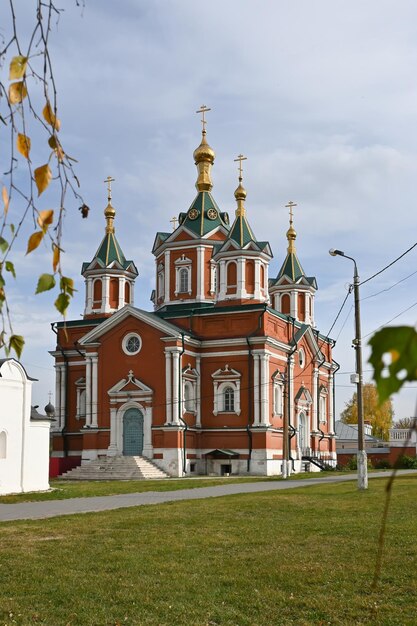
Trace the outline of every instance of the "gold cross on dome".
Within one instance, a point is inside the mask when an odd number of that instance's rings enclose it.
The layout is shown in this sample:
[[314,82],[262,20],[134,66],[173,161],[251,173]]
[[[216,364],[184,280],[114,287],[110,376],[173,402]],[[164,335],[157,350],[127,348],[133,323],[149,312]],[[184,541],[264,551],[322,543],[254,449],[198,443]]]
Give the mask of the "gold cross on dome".
[[173,226],[173,231],[175,231],[177,226],[178,219],[174,216],[170,221],[170,222]]
[[289,201],[287,205],[284,206],[287,208],[289,208],[290,220],[291,225],[293,221],[293,207],[297,206],[297,204],[292,201]]
[[209,108],[205,105],[201,105],[200,109],[197,112],[196,110],[197,115],[198,113],[202,113],[202,120],[201,118],[202,126],[203,127],[202,129],[204,134],[206,132],[205,129],[206,124],[205,115],[206,112],[211,111],[211,108]]
[[108,184],[107,185],[108,197],[108,201],[110,202],[112,198],[111,191],[112,193],[111,187],[111,183],[115,181],[115,179],[110,176],[109,176],[103,181]]
[[239,180],[242,180],[242,162],[243,160],[247,160],[247,157],[246,157],[241,154],[235,159],[234,158],[234,162],[238,162],[239,160]]

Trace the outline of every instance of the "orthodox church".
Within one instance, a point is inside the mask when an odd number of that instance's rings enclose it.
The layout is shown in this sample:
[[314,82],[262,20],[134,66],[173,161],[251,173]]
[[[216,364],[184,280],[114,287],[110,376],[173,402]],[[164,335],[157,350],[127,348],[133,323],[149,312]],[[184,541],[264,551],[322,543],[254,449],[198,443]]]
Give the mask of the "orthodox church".
[[207,141],[204,114],[207,109],[202,106],[203,126],[201,143],[193,153],[197,171],[197,194],[187,211],[179,212],[173,232],[156,232],[152,253],[155,258],[155,288],[152,294],[153,312],[142,310],[134,306],[134,287],[138,272],[134,262],[126,258],[115,233],[115,211],[108,177],[108,203],[105,209],[105,235],[92,259],[83,264],[81,273],[85,281],[85,306],[82,319],[55,323],[56,349],[51,353],[55,360],[56,380],[56,423],[53,434],[53,456],[64,460],[71,456],[74,465],[108,457],[144,457],[172,476],[199,474],[283,475],[336,463],[333,377],[338,365],[332,360],[333,340],[319,333],[314,322],[315,278],[306,275],[297,256],[292,201],[288,205],[290,212],[287,252],[276,278],[267,276],[272,255],[269,242],[257,239],[248,220],[242,174],[243,155],[239,155],[239,182],[234,194],[237,207],[232,225],[228,214],[220,209],[212,194],[212,170],[215,154]]

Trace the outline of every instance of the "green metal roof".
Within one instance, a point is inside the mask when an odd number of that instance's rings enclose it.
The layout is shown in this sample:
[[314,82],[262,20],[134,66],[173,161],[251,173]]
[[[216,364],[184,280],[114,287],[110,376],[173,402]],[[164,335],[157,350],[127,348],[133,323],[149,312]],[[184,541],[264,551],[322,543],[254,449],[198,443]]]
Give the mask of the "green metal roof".
[[82,273],[95,261],[97,261],[101,267],[105,268],[110,266],[112,263],[116,262],[125,270],[132,266],[135,267],[133,261],[126,259],[113,231],[110,233],[106,233],[91,262],[89,263],[83,263],[82,269]]
[[210,192],[206,191],[200,191],[195,198],[186,214],[181,214],[182,220],[180,220],[180,225],[185,226],[198,236],[203,236],[219,226],[229,229],[229,221],[227,213],[222,213],[215,201]]
[[237,216],[232,226],[228,235],[228,239],[232,239],[242,248],[246,245],[251,241],[255,241],[256,243],[256,238],[245,216]]
[[277,280],[279,280],[282,276],[286,275],[293,281],[291,282],[296,282],[300,277],[305,276],[305,274],[296,254],[292,252],[288,253],[278,275]]

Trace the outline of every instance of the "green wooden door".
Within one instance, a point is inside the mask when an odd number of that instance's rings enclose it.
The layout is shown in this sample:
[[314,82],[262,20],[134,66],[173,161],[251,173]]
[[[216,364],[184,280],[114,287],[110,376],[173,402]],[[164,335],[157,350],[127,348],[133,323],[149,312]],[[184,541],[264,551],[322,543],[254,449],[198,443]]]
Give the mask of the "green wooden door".
[[135,456],[142,455],[143,449],[143,414],[139,409],[131,408],[124,413],[123,420],[123,454],[126,456]]

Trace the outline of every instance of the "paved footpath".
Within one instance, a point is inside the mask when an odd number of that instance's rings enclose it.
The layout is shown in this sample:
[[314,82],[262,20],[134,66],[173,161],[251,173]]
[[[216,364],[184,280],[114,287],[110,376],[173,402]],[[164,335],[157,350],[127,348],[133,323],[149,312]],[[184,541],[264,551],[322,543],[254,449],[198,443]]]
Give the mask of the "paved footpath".
[[[184,500],[193,500],[247,493],[254,493],[298,488],[331,483],[336,483],[356,480],[356,474],[343,476],[332,476],[299,480],[225,484],[212,487],[205,487],[190,489],[183,489],[175,491],[135,493],[107,496],[75,498],[60,500],[33,502],[28,502],[13,504],[0,504],[0,521],[9,521],[31,519],[40,519],[66,515],[109,510]],[[369,478],[389,477],[390,473],[386,472],[370,473]],[[409,474],[417,474],[417,470],[400,470],[396,475]]]

